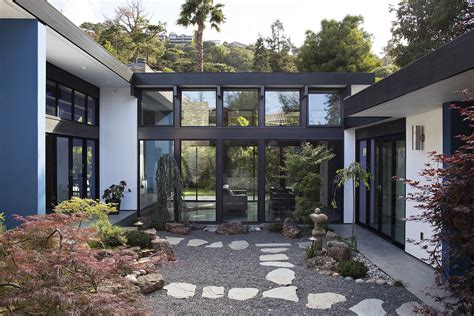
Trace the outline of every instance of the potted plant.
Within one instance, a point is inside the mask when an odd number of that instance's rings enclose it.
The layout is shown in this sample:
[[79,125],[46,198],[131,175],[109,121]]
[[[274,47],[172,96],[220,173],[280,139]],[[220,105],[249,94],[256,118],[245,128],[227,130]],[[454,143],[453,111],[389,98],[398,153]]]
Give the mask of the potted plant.
[[114,204],[118,213],[119,209],[120,210],[121,201],[124,196],[124,192],[131,192],[131,191],[128,187],[127,189],[127,185],[126,181],[121,180],[119,184],[114,184],[104,191],[104,193],[102,197],[107,204]]

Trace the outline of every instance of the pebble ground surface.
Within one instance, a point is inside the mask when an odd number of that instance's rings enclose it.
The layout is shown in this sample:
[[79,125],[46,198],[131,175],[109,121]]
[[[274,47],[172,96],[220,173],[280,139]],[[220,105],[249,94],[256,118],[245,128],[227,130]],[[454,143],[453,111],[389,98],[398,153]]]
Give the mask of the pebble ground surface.
[[[377,299],[383,301],[382,307],[387,315],[397,315],[396,311],[403,303],[420,301],[403,287],[365,283],[357,284],[353,281],[346,281],[338,277],[324,276],[306,266],[305,251],[297,245],[307,239],[288,240],[281,235],[264,230],[241,235],[221,235],[200,230],[194,230],[181,241],[173,247],[177,261],[163,265],[162,272],[166,284],[181,282],[197,285],[194,296],[184,299],[169,296],[167,290],[163,289],[146,296],[147,303],[157,315],[357,315],[349,309],[367,299]],[[261,251],[262,247],[255,247],[260,243],[291,243],[287,250],[282,252],[290,258],[286,261],[295,265],[291,270],[296,273],[291,285],[297,287],[298,302],[275,298],[262,297],[264,292],[281,286],[266,279],[267,274],[278,268],[260,265],[259,255],[268,254]],[[327,291],[345,296],[346,301],[334,304],[328,309],[316,309],[308,308],[308,294],[326,293]],[[253,298],[241,301],[227,298],[231,288],[256,288],[260,292]],[[224,295],[218,298],[202,298],[203,288],[209,286],[224,287]],[[234,250],[229,247],[230,242],[246,240],[250,246],[241,250]],[[190,239],[201,239],[207,241],[205,245],[194,247],[186,246]],[[206,248],[206,245],[222,241],[223,248]],[[183,237],[164,232],[159,232],[160,237]]]

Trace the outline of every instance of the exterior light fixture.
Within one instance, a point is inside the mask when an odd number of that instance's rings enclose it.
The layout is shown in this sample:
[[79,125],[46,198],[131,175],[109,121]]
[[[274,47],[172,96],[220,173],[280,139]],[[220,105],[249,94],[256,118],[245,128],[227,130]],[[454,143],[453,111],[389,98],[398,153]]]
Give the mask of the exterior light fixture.
[[412,128],[412,150],[423,150],[424,148],[425,135],[424,132],[424,126],[418,125],[413,125]]

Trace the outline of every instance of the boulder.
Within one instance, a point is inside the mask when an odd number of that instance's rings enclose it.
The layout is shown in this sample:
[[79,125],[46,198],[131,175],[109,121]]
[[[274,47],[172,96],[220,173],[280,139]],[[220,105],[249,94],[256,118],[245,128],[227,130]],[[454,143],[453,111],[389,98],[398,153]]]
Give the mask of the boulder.
[[307,265],[312,268],[315,268],[321,271],[326,271],[335,272],[337,269],[337,262],[333,258],[326,256],[317,256],[307,260]]
[[157,251],[164,253],[167,257],[169,261],[173,261],[175,260],[175,256],[172,248],[171,245],[168,240],[164,239],[153,239],[150,244],[151,248]]
[[239,221],[235,221],[233,222],[227,222],[220,224],[216,230],[216,233],[221,234],[229,235],[242,234],[247,234],[248,232],[248,227],[240,222]]
[[336,234],[336,233],[331,231],[327,231],[326,236],[326,241],[328,242],[333,241],[335,240],[337,235]]
[[138,282],[136,275],[132,274],[128,274],[130,275],[126,275],[125,278],[127,280],[133,284],[137,284]]
[[327,255],[334,259],[338,262],[349,260],[350,260],[351,250],[349,246],[345,243],[336,241],[332,241],[327,243]]
[[189,234],[190,230],[190,229],[183,224],[181,223],[166,223],[165,228],[165,230],[172,233],[181,235],[185,235]]
[[143,275],[138,277],[137,280],[137,284],[142,292],[144,294],[148,294],[160,289],[164,287],[164,281],[162,275],[159,273],[150,273],[152,274]]
[[143,231],[146,235],[147,234],[150,240],[153,240],[157,238],[157,233],[156,229],[152,228],[151,229],[147,229]]
[[297,226],[294,220],[294,219],[288,217],[287,219],[286,217],[283,223],[282,233],[284,237],[291,239],[295,239],[299,237],[301,233],[301,231]]

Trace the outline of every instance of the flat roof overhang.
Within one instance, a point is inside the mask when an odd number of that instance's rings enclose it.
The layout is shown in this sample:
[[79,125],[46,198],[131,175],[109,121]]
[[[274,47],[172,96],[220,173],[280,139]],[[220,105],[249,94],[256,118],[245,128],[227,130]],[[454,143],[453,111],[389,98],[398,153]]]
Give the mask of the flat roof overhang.
[[47,26],[47,60],[59,67],[99,87],[125,87],[130,86],[130,82],[132,78],[133,72],[113,56],[99,44],[69,20],[65,16],[46,1],[34,0],[7,0],[6,2],[16,6],[29,15]]
[[442,47],[419,59],[397,72],[352,96],[344,100],[344,117],[404,117],[435,109],[445,102],[462,100],[463,96],[459,92],[466,89],[474,91],[474,30],[459,37]]
[[257,87],[261,86],[280,87],[292,87],[325,88],[329,89],[334,88],[342,88],[351,85],[369,85],[374,82],[375,76],[373,73],[254,73],[250,72],[242,73],[215,73],[208,72],[204,73],[135,73],[132,80],[133,85],[138,88],[157,87],[171,87],[175,85],[183,87],[209,87],[216,86]]

